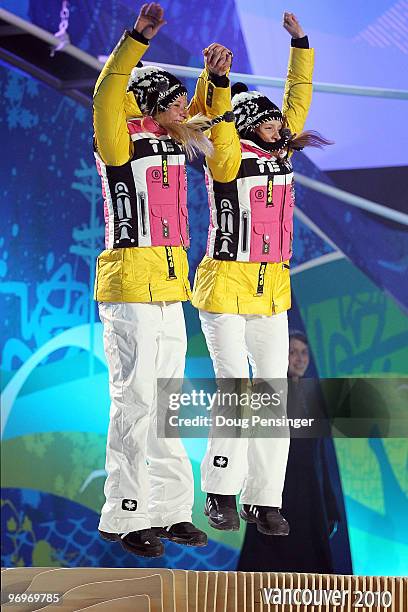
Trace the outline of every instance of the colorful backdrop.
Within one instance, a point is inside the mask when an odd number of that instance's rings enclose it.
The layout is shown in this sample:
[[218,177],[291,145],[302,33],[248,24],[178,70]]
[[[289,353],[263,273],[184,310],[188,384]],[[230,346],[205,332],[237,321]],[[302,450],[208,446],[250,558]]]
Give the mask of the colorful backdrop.
[[[0,63],[1,136],[4,154],[1,166],[0,298],[2,317],[2,565],[87,566],[136,566],[138,559],[97,538],[98,512],[103,502],[104,449],[109,407],[107,372],[103,354],[101,325],[90,297],[95,258],[103,246],[102,202],[92,154],[92,112],[16,69]],[[291,314],[292,324],[307,330],[318,375],[324,377],[408,374],[408,242],[406,226],[297,185],[297,201],[301,216],[297,218],[292,273],[295,309]],[[202,48],[215,39],[234,49],[234,71],[284,77],[289,43],[279,25],[283,9],[293,10],[305,24],[317,56],[316,80],[408,89],[406,66],[408,47],[396,24],[408,22],[408,1],[347,2],[335,7],[318,0],[306,9],[303,2],[209,1],[171,1],[163,2],[168,22],[146,57],[156,61],[200,67]],[[295,171],[325,184],[337,186],[406,213],[407,170],[405,101],[317,93],[307,125],[336,140],[336,145],[325,152],[297,154]],[[336,439],[355,574],[408,574],[408,449],[407,439]],[[73,44],[94,55],[109,54],[125,27],[133,25],[136,4],[126,0],[75,0],[70,3],[69,35]],[[149,563],[160,566],[209,569],[235,569],[244,530],[235,535],[209,530],[210,546],[197,552],[168,544],[166,557]],[[188,255],[193,272],[204,251],[208,209],[201,170],[197,163],[189,168],[189,199],[193,244]],[[51,32],[58,30],[60,3],[55,0],[2,1],[3,7]],[[187,377],[211,375],[212,369],[196,312],[187,304],[185,308],[189,337]],[[186,440],[196,479],[195,523],[206,528],[199,482],[199,464],[205,448],[205,440]],[[275,88],[267,92],[278,101],[283,93]]]

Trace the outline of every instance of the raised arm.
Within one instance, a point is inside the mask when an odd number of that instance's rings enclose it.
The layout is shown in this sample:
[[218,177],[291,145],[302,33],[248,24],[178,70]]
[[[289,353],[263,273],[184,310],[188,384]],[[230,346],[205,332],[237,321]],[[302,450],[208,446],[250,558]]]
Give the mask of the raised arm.
[[194,94],[188,106],[189,117],[192,117],[197,114],[206,115],[205,94],[206,86],[207,72],[205,68],[200,75],[197,80]]
[[[204,50],[205,68],[199,78],[196,89],[195,97],[198,109],[211,119],[232,110],[230,81],[227,75],[231,66],[232,54],[225,46],[214,43]],[[241,154],[239,138],[233,122],[229,123],[222,122],[212,127],[210,138],[214,146],[214,155],[207,159],[208,166],[214,179],[221,182],[228,182],[235,179],[241,163]]]
[[163,10],[159,4],[155,3],[143,4],[137,18],[132,32],[126,32],[108,59],[95,85],[93,104],[93,112],[96,150],[106,164],[118,166],[127,162],[133,154],[133,143],[129,136],[127,125],[126,108],[129,104],[126,92],[130,74],[148,48],[149,40],[154,37],[165,22],[163,18]]
[[310,108],[312,96],[312,81],[314,61],[314,49],[310,49],[308,39],[304,32],[302,27],[294,14],[285,12],[283,18],[283,26],[292,37],[287,76],[285,87],[282,109],[283,116],[285,117],[288,128],[294,133],[299,134],[303,129]]

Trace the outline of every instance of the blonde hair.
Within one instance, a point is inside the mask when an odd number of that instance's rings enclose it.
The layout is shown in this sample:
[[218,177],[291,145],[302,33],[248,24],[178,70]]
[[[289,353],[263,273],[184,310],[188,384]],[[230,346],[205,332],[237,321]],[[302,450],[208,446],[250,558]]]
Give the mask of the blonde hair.
[[204,132],[210,128],[211,120],[201,114],[197,114],[183,123],[172,122],[165,119],[165,113],[157,113],[154,118],[168,133],[169,136],[177,142],[182,145],[188,159],[191,161],[200,154],[211,157],[214,151],[213,145]]

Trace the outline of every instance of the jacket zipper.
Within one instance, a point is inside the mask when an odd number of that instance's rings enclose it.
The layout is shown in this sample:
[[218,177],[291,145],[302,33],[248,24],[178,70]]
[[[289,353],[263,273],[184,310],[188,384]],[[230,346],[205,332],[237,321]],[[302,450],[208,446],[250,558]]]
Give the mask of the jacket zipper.
[[286,178],[286,173],[284,176],[284,182],[285,180],[284,187],[283,198],[281,210],[280,221],[280,253],[281,261],[283,261],[282,255],[283,245],[283,224],[284,210],[286,198],[286,185],[287,187]]
[[246,252],[248,248],[248,213],[243,211],[242,216],[242,252]]
[[269,174],[267,178],[267,186],[266,203],[266,207],[274,207],[273,198],[273,175]]
[[142,191],[142,193],[139,193],[139,200],[141,227],[141,232],[143,236],[146,236],[146,231],[145,202],[145,195]]
[[185,247],[184,242],[182,234],[180,216],[181,216],[180,207],[180,191],[181,185],[180,174],[181,168],[180,159],[180,155],[178,155],[178,171],[177,175],[178,177],[177,198],[177,220],[179,233],[181,244],[185,249]]

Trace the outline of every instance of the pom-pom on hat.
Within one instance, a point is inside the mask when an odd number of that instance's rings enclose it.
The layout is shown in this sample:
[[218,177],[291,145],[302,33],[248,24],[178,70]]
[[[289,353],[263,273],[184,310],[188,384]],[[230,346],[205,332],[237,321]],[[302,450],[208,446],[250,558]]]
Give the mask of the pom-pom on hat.
[[245,84],[238,82],[233,86],[231,91],[232,95],[232,105],[235,118],[235,124],[238,132],[241,134],[249,128],[254,128],[263,123],[270,120],[277,120],[282,121],[283,117],[280,109],[265,96],[259,92],[255,91],[249,91]]
[[128,91],[132,91],[135,95],[136,101],[141,111],[145,115],[150,115],[160,111],[164,111],[181,95],[187,94],[187,90],[183,84],[172,74],[155,66],[145,66],[143,67],[135,67],[132,71],[128,84]]

